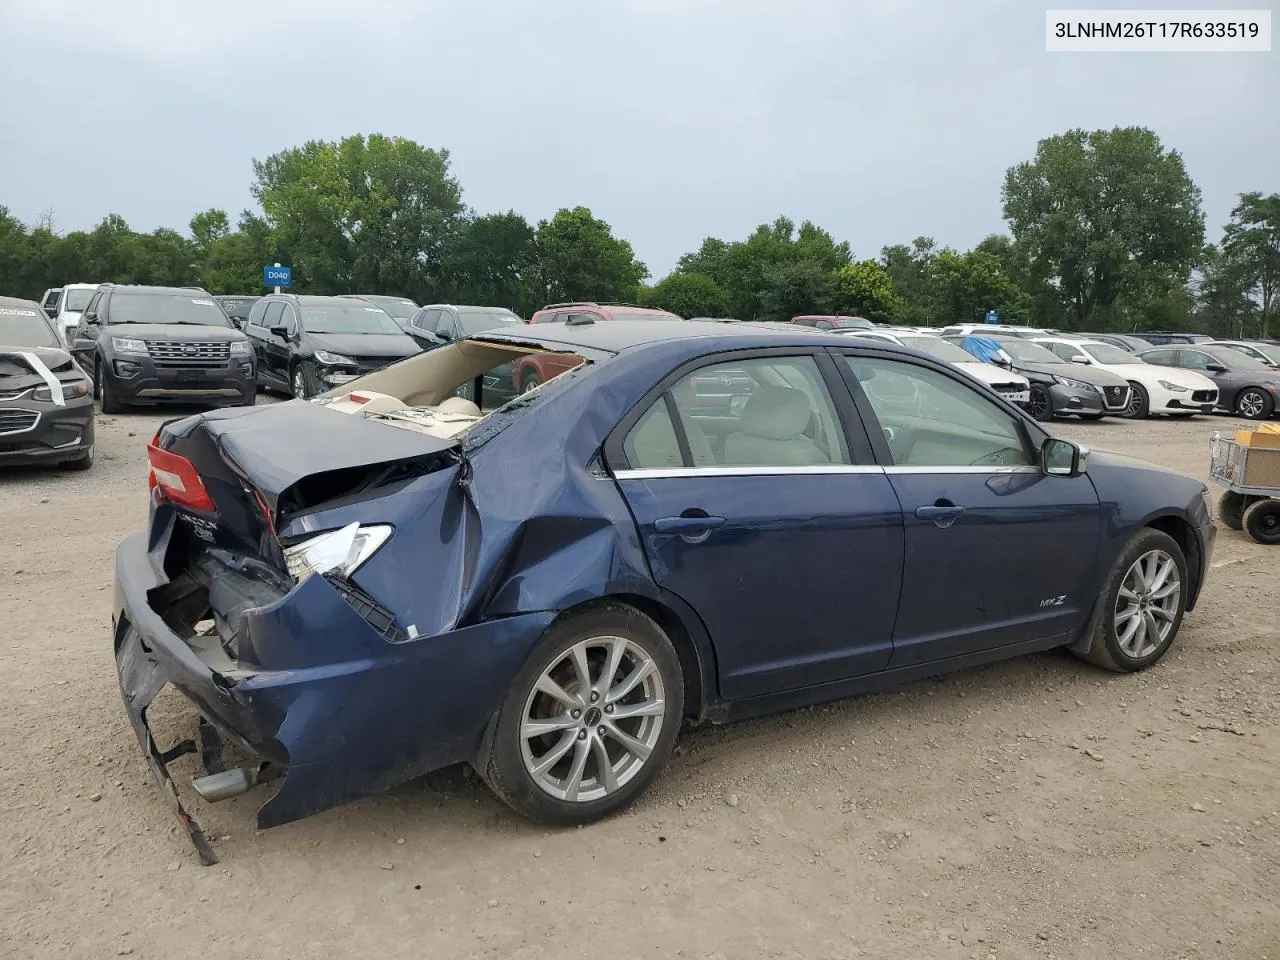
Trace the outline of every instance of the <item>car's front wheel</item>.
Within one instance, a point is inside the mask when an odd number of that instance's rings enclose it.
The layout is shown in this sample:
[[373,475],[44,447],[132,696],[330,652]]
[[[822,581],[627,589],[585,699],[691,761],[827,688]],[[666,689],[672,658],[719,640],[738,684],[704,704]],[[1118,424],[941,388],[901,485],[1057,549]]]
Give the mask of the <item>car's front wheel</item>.
[[1121,553],[1104,587],[1100,612],[1088,650],[1083,654],[1084,658],[1100,666],[1119,672],[1134,672],[1150,666],[1162,658],[1173,642],[1180,626],[1188,594],[1189,579],[1184,552],[1174,539],[1161,531],[1146,528],[1135,536]]
[[1130,381],[1130,395],[1122,416],[1129,419],[1142,419],[1148,415],[1149,407],[1149,397],[1143,385]]
[[1041,385],[1033,384],[1030,389],[1029,399],[1027,409],[1031,416],[1039,422],[1047,422],[1053,419],[1052,401],[1048,389]]
[[301,363],[296,363],[292,369],[291,374],[291,392],[293,397],[303,399],[310,397],[314,392],[309,376]]
[[579,826],[608,816],[630,804],[658,774],[674,745],[683,714],[683,679],[678,656],[667,636],[653,620],[628,605],[608,603],[562,617],[543,634],[515,679],[473,765],[500,799],[534,821],[557,826]]

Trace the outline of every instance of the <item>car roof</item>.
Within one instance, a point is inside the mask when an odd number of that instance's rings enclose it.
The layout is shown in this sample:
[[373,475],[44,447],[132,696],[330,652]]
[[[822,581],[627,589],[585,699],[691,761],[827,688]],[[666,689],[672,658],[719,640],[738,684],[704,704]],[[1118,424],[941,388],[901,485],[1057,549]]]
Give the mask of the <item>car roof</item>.
[[96,290],[102,284],[92,283],[69,283],[56,288],[51,288],[51,291],[55,289],[65,291],[75,289],[83,289]]
[[255,300],[262,299],[262,295],[250,295],[245,294],[241,295],[217,295],[213,298],[218,301],[227,300]]
[[[639,346],[672,340],[717,339],[728,347],[783,346],[822,344],[847,347],[849,342],[846,336],[788,323],[750,321],[728,324],[713,322],[678,320],[619,320],[599,323],[568,324],[561,322],[547,322],[521,327],[518,332],[484,332],[475,339],[533,340],[573,347],[582,347],[616,353]],[[726,347],[709,347],[708,352]]]
[[43,310],[39,303],[27,299],[4,296],[0,295],[0,306],[14,308],[33,309],[42,317],[46,316]]
[[340,295],[330,296],[318,295],[270,294],[266,297],[274,298],[279,297],[284,298],[286,297],[297,302],[301,305],[321,305],[335,301],[360,302],[369,302],[366,298],[355,295]]
[[201,288],[191,287],[176,287],[121,284],[103,284],[99,286],[114,292],[126,292],[131,294],[154,295],[171,295],[188,296],[196,295],[211,299],[212,295]]

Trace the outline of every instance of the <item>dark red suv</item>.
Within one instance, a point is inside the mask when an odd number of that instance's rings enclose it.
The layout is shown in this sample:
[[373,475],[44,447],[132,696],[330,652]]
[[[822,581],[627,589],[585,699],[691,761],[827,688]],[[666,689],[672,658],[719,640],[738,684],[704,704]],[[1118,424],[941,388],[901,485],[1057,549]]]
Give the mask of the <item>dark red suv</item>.
[[[549,305],[534,313],[528,322],[532,324],[555,322],[596,322],[616,320],[684,320],[680,316],[666,311],[629,304],[616,303],[573,302]],[[540,355],[524,357],[517,361],[513,373],[517,392],[524,393],[581,363],[581,359],[571,356]]]

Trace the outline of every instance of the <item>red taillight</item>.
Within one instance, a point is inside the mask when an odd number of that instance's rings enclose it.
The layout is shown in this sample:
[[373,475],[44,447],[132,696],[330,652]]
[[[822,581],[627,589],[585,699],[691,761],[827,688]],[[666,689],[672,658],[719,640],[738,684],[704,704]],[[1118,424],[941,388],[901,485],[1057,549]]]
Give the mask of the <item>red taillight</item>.
[[157,437],[147,447],[150,466],[149,487],[153,489],[157,487],[175,504],[204,512],[215,512],[216,508],[193,464],[185,458],[160,448]]

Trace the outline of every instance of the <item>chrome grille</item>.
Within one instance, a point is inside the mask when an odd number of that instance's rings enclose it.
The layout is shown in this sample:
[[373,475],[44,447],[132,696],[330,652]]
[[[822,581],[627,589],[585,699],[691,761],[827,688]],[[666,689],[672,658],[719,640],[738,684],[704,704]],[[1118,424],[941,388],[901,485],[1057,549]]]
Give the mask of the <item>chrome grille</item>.
[[166,341],[147,340],[146,345],[149,353],[156,367],[163,368],[222,367],[226,365],[230,355],[230,342]]
[[1192,393],[1192,401],[1196,403],[1207,403],[1216,402],[1217,398],[1217,390],[1197,390]]
[[0,410],[0,436],[25,432],[35,428],[40,416],[39,412],[21,409]]
[[1102,389],[1106,404],[1110,408],[1124,407],[1128,399],[1129,387],[1125,386],[1108,386]]

